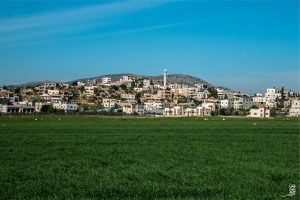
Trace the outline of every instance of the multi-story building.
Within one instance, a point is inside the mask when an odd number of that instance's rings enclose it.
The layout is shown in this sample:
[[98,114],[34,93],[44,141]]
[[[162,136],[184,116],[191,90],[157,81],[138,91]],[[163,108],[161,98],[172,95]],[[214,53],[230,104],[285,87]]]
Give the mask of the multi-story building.
[[54,82],[46,82],[44,85],[45,88],[55,88],[56,87],[58,83]]
[[84,94],[88,96],[92,96],[95,95],[95,90],[96,86],[85,86],[84,89]]
[[160,110],[165,108],[165,103],[161,101],[151,101],[147,102],[144,102],[144,106],[145,110]]
[[103,77],[102,80],[102,84],[111,84],[111,77]]
[[191,116],[210,116],[212,110],[210,108],[200,107],[193,108],[189,107],[188,108],[184,108],[180,106],[173,106],[175,107],[165,108],[164,116],[171,116],[177,117],[184,116],[188,117]]
[[124,104],[122,107],[123,113],[130,114],[137,114],[141,115],[144,114],[144,105],[138,104]]
[[203,107],[207,109],[210,109],[211,111],[215,111],[217,106],[218,106],[218,100],[216,98],[212,97],[209,98],[204,100],[204,102],[200,105]]
[[130,82],[131,82],[135,81],[133,80],[133,76],[130,74],[126,75],[125,75],[121,78],[123,79],[120,79],[119,83],[122,84]]
[[197,100],[201,100],[208,99],[208,97],[210,94],[210,92],[206,89],[204,90],[198,90],[196,93],[194,98]]
[[279,99],[281,99],[281,94],[279,90],[280,89],[274,89],[276,88],[271,89],[269,88],[265,94],[265,98],[267,102],[274,102]]
[[5,113],[23,113],[28,114],[33,113],[35,112],[35,108],[32,102],[19,102],[13,105],[1,105],[0,108],[0,112]]
[[53,108],[57,109],[61,109],[65,111],[66,112],[73,112],[77,111],[78,107],[79,106],[75,103],[53,103]]
[[221,100],[220,101],[220,108],[232,108],[233,106],[233,101],[230,99],[223,99]]
[[98,81],[97,79],[89,79],[88,81],[87,79],[87,84],[90,85],[95,85],[99,82]]
[[151,81],[148,79],[143,79],[143,86],[150,86]]
[[291,107],[289,111],[289,115],[292,116],[300,116],[300,99],[294,99],[292,102]]
[[50,95],[51,99],[51,103],[61,103],[63,99],[63,95]]
[[41,102],[50,103],[51,103],[51,95],[47,94],[43,94],[39,96],[41,97],[39,98],[43,101]]
[[262,94],[258,93],[253,97],[252,98],[253,102],[258,105],[265,105],[266,103],[266,99]]
[[123,99],[130,100],[135,100],[135,95],[134,94],[130,94],[124,93],[126,94],[121,94],[121,98]]
[[217,88],[217,95],[219,100],[228,99],[232,100],[233,98],[233,91],[224,89]]
[[233,108],[236,109],[247,109],[251,108],[254,104],[251,97],[247,95],[239,93],[234,93],[233,98]]
[[266,107],[262,107],[260,108],[256,108],[250,109],[250,115],[249,113],[248,117],[266,118],[274,116],[274,114],[273,110],[265,108]]
[[47,92],[47,94],[52,95],[59,95],[60,93],[58,89],[53,89],[52,91],[50,88]]
[[120,103],[120,101],[115,99],[108,98],[105,98],[102,100],[102,104],[104,108],[112,108],[116,106],[116,105]]

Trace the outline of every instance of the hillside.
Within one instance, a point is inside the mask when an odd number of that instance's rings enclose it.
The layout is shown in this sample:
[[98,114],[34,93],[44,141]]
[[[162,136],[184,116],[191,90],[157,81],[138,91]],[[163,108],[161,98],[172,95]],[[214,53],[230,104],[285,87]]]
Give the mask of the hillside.
[[21,84],[10,85],[6,85],[6,87],[10,89],[15,88],[19,88],[17,87],[22,88],[29,86],[35,86],[42,85],[46,83],[52,82],[56,83],[54,82],[59,82],[57,81],[44,80],[42,81],[34,81]]
[[[168,83],[174,83],[185,84],[191,86],[197,83],[203,84],[209,86],[209,87],[214,85],[197,77],[191,76],[192,75],[180,74],[172,74],[167,76],[167,79]],[[71,83],[75,81],[78,81],[85,82],[88,80],[94,79],[101,80],[102,78],[107,76],[112,78],[112,81],[116,81],[120,80],[123,76],[128,74],[130,73],[122,73],[120,74],[108,74],[94,77],[84,78],[74,80],[66,82],[70,84]],[[38,81],[30,82],[22,84],[10,85],[9,85],[5,87],[12,88],[23,87],[30,86],[34,86],[41,85],[47,82],[60,82],[58,81],[50,81],[44,80],[46,81]],[[132,74],[133,77],[138,78],[142,77],[146,78],[151,79],[154,81],[163,81],[163,77],[162,75],[158,76],[151,76],[135,74]]]
[[[185,84],[191,86],[197,83],[199,83],[204,84],[209,86],[213,86],[213,85],[201,79],[190,75],[180,74],[172,74],[167,76],[168,83],[174,83]],[[111,77],[113,82],[121,79],[123,76],[129,74],[127,73],[123,73],[121,74],[110,74],[94,77],[79,79],[73,81],[67,82],[70,83],[77,81],[86,82],[87,80],[96,79],[100,79],[106,76]],[[144,77],[150,79],[151,79],[154,81],[163,81],[163,77],[162,75],[158,76],[149,76],[136,74],[132,74],[132,76],[136,78],[140,77]]]

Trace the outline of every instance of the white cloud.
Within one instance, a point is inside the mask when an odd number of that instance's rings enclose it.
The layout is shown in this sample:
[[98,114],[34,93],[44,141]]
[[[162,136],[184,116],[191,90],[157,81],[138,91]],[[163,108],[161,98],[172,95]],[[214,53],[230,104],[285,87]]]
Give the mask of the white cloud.
[[131,12],[165,3],[165,1],[123,1],[121,2],[112,3],[106,4],[99,4],[91,6],[78,8],[74,9],[54,11],[45,13],[38,14],[31,16],[21,16],[17,18],[7,19],[0,21],[0,32],[14,31],[16,30],[42,27],[52,25],[71,23],[76,22],[80,22],[93,19],[110,17],[123,15]]
[[147,8],[150,8],[168,2],[163,0],[159,1],[140,1],[133,0],[129,1],[125,1],[103,4],[99,4],[72,9],[59,10],[27,16],[21,16],[14,18],[0,20],[0,43],[9,44],[23,43],[29,42],[50,36],[76,32],[114,23],[116,17],[124,16],[124,15]]
[[192,22],[188,21],[186,22],[182,22],[174,23],[164,24],[152,26],[138,28],[136,29],[124,30],[113,33],[115,35],[120,35],[132,33],[136,33],[149,31],[153,30],[169,28],[178,26],[190,23]]
[[[74,32],[103,25],[104,24],[85,24],[85,25],[74,27],[64,27],[60,29],[54,30],[44,31],[32,33],[25,35],[20,36],[16,35],[11,35],[4,38],[0,38],[0,43],[5,44],[9,44],[9,46],[30,45],[40,44],[44,43],[53,42],[57,41],[60,38],[51,37],[53,38],[43,39],[42,35],[43,36],[51,35],[56,33],[57,34],[68,32]],[[94,39],[107,37],[116,36],[127,34],[131,34],[150,31],[154,30],[171,28],[174,27],[192,23],[195,21],[184,21],[186,22],[170,23],[151,26],[142,27],[134,29],[129,29],[106,33],[94,35],[78,36],[65,38],[64,40],[75,40]],[[26,41],[24,42],[21,41]]]

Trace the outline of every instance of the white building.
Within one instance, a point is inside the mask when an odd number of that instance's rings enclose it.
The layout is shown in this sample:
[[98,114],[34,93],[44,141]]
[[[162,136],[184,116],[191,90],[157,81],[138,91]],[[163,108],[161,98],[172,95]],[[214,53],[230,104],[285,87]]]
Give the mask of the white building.
[[124,104],[122,107],[123,113],[130,114],[137,114],[141,115],[144,114],[144,105],[136,104]]
[[204,84],[196,83],[198,84],[193,85],[197,88],[200,89],[204,89],[204,87],[205,89]]
[[175,88],[171,89],[171,92],[176,96],[178,96],[179,93],[181,96],[189,97],[193,98],[197,96],[197,88],[193,87],[184,87],[180,88]]
[[266,107],[271,108],[275,108],[277,106],[277,102],[275,101],[266,101]]
[[266,103],[266,99],[262,94],[258,93],[252,98],[254,99],[252,99],[254,103],[258,104],[262,104],[261,105]]
[[51,96],[48,94],[43,94],[41,95],[40,96],[41,100],[44,102],[51,103]]
[[75,103],[53,103],[53,108],[57,109],[61,109],[65,111],[66,112],[73,112],[77,111],[78,107],[79,106]]
[[296,100],[292,100],[292,104],[290,109],[289,112],[289,116],[300,116],[300,100],[298,99],[294,99]]
[[253,102],[251,97],[250,96],[238,93],[235,93],[233,96],[233,105],[234,109],[247,109],[251,108],[254,104],[254,102]]
[[132,104],[123,104],[122,107],[123,113],[130,114],[134,113],[133,112],[132,108]]
[[143,82],[143,86],[150,86],[151,81],[148,79],[144,79]]
[[249,113],[248,117],[265,118],[272,117],[273,115],[273,114],[272,110],[268,109],[261,107],[263,108],[251,109],[250,110],[250,115]]
[[78,81],[77,82],[77,86],[85,86],[86,84],[82,82]]
[[141,88],[139,87],[134,87],[134,91],[138,92],[142,92],[147,89],[144,88],[147,86],[145,86]]
[[111,77],[103,77],[102,80],[102,84],[111,84]]
[[144,106],[145,110],[160,110],[165,108],[165,104],[164,102],[156,101],[150,101],[148,102],[144,102]]
[[195,98],[195,99],[199,100],[208,99],[208,97],[210,94],[210,92],[209,91],[205,89],[206,90],[200,91],[196,91]]
[[121,98],[123,99],[130,100],[135,100],[135,95],[133,94],[129,94],[125,93],[127,94],[121,94]]
[[49,90],[48,89],[47,94],[52,95],[59,95],[60,91],[59,93],[59,90],[55,89],[53,90]]
[[41,112],[41,109],[43,105],[52,105],[50,103],[40,102],[35,102],[34,109],[35,107],[35,112]]
[[233,101],[229,99],[223,99],[221,100],[220,101],[220,108],[232,108],[233,106]]
[[207,109],[209,109],[213,111],[215,111],[217,106],[218,106],[218,100],[213,97],[211,97],[205,100],[204,101],[201,105],[203,107]]
[[120,78],[120,84],[130,82],[134,81],[133,80],[133,76],[130,74],[126,74],[128,75],[124,75],[122,78],[121,80]]
[[209,108],[201,107],[197,107],[196,110],[196,116],[211,116],[211,114],[212,110]]
[[45,88],[55,88],[57,84],[56,82],[46,82],[44,85]]
[[232,100],[233,98],[233,93],[234,95],[233,91],[224,89],[217,88],[217,93],[218,99],[222,100],[224,99],[228,99]]
[[281,99],[281,94],[279,90],[277,89],[273,89],[275,88],[271,89],[269,88],[265,94],[266,101],[270,102],[274,102],[278,99]]
[[35,112],[35,110],[34,106],[30,105],[22,104],[24,105],[4,105],[0,104],[0,112],[5,113],[21,113],[30,114]]
[[166,108],[165,108],[164,112],[164,116],[182,117],[187,116],[185,117],[194,116],[210,116],[212,110],[209,108],[202,107],[190,108],[189,107],[184,109],[180,106],[174,106],[176,107]]
[[173,115],[176,116],[182,116],[184,111],[183,112],[183,108],[179,106],[174,106],[173,111]]
[[115,99],[108,98],[104,98],[102,101],[102,104],[104,108],[111,108],[115,107],[116,104],[120,103],[120,101]]
[[98,81],[96,80],[98,79],[89,79],[88,81],[87,79],[87,84],[90,85],[96,85]]
[[61,103],[63,99],[63,96],[61,95],[50,95],[51,97],[51,103]]
[[84,94],[88,96],[93,96],[95,94],[95,90],[96,86],[85,86],[84,89]]

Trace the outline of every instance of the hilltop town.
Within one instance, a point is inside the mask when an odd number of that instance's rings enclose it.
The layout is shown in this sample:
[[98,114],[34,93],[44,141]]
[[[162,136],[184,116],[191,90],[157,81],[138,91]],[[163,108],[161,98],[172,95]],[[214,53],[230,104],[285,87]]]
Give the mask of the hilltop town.
[[239,115],[251,117],[272,117],[276,115],[291,116],[300,116],[300,105],[299,92],[288,90],[284,88],[267,88],[265,94],[248,95],[240,92],[236,92],[226,88],[213,86],[204,81],[194,82],[188,82],[191,84],[185,84],[175,78],[170,83],[168,80],[167,70],[165,70],[161,80],[154,80],[145,76],[138,76],[130,74],[123,75],[119,80],[114,80],[109,76],[104,76],[100,79],[88,79],[80,81],[74,81],[69,83],[47,82],[37,85],[29,85],[22,87],[12,88],[8,88],[4,86],[0,88],[0,112],[3,114],[15,114],[58,113],[56,114],[71,113],[121,115],[165,116],[169,117],[222,115],[226,116],[233,115]]

